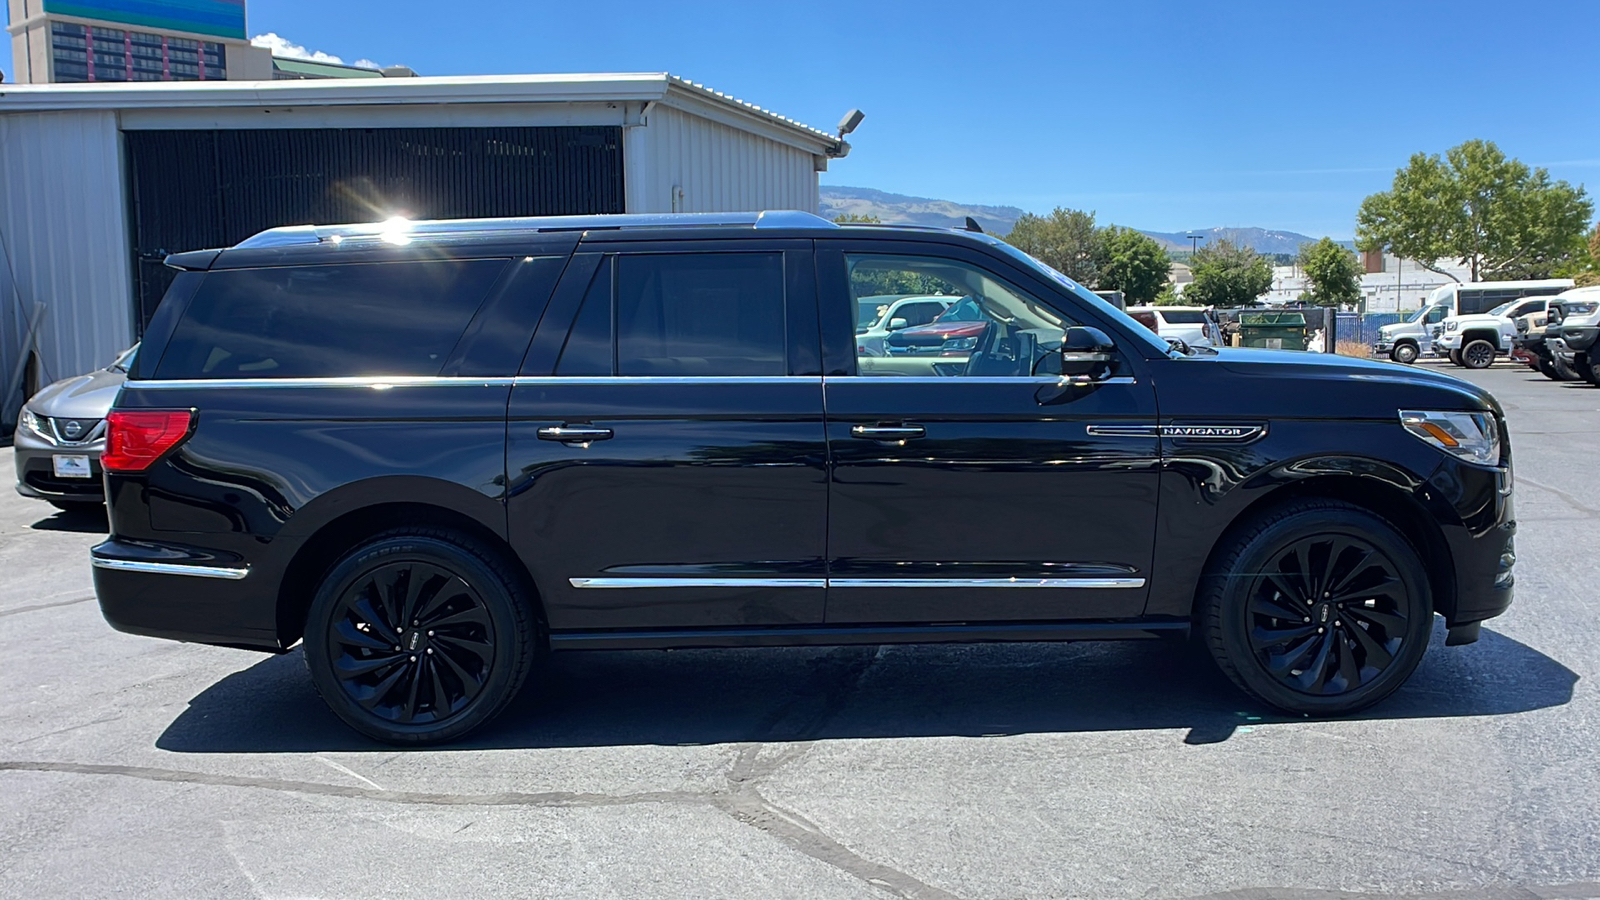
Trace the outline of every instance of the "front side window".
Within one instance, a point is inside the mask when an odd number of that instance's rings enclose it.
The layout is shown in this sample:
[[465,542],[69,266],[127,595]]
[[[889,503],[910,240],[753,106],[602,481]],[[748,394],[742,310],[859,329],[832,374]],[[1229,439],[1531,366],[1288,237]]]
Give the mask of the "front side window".
[[159,379],[330,377],[377,375],[436,376],[506,263],[503,259],[484,260],[450,260],[226,270],[208,272],[177,326],[153,376]]
[[863,299],[911,293],[940,296],[955,300],[930,321],[892,331],[884,341],[884,351],[880,356],[864,347],[857,348],[857,371],[863,376],[1028,377],[1057,374],[1057,352],[1066,328],[1074,325],[1057,310],[990,273],[968,263],[935,257],[852,254],[846,256],[851,300],[859,307]]
[[781,253],[688,253],[624,255],[603,263],[590,286],[556,366],[556,375],[689,376],[774,376],[788,373],[783,260]]

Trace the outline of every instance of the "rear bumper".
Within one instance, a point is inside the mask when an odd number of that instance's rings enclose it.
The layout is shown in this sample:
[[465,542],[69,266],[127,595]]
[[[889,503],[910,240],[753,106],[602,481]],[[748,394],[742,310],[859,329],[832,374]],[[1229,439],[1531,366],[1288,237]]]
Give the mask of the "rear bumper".
[[250,579],[251,569],[242,559],[192,547],[112,538],[90,549],[96,595],[105,619],[115,629],[129,633],[177,640],[271,651],[280,650],[275,619],[275,604],[262,595],[262,579]]

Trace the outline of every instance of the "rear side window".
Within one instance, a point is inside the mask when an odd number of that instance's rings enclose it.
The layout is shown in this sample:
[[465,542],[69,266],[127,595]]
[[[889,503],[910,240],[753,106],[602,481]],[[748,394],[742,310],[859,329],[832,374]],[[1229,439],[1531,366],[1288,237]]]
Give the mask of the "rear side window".
[[783,257],[780,253],[688,253],[673,255],[623,255],[601,266],[585,297],[555,370],[557,375],[690,376],[758,376],[787,374]]
[[507,261],[493,260],[443,260],[213,271],[207,275],[178,325],[153,377],[160,379],[331,377],[366,375],[436,376]]

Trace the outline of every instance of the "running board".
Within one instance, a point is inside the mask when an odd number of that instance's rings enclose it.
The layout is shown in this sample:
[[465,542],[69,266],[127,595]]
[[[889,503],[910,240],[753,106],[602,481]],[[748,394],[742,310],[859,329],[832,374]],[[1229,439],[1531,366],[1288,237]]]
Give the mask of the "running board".
[[893,626],[885,625],[837,625],[595,631],[557,631],[548,635],[551,650],[606,649],[728,648],[774,646],[823,646],[871,644],[959,643],[1115,640],[1187,637],[1191,625],[1188,619],[1132,619],[1128,620],[1062,623],[991,623]]

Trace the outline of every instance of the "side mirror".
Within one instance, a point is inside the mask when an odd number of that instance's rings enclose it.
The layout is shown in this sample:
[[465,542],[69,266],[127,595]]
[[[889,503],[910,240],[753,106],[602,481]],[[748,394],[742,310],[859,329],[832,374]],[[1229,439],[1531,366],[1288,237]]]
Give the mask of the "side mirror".
[[887,327],[889,331],[896,331],[908,327],[908,320],[903,317],[895,317],[890,319]]
[[1097,328],[1082,326],[1074,326],[1067,329],[1062,339],[1060,355],[1061,360],[1060,373],[1065,378],[1077,381],[1100,381],[1110,377],[1115,366],[1115,346],[1113,340],[1104,332]]

